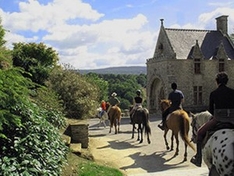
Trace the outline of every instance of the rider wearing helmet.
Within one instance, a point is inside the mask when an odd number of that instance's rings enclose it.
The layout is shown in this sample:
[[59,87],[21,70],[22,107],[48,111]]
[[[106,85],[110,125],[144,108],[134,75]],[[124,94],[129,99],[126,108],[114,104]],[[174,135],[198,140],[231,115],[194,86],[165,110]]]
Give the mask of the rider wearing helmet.
[[133,107],[131,111],[130,112],[130,116],[131,122],[129,123],[132,123],[132,116],[133,116],[136,109],[140,107],[142,107],[143,98],[141,96],[141,92],[142,91],[138,90],[136,91],[136,95],[133,100]]

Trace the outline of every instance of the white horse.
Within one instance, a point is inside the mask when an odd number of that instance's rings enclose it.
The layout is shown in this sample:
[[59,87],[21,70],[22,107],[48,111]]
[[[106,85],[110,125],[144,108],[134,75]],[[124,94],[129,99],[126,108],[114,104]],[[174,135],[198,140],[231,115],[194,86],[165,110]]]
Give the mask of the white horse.
[[[215,131],[206,143],[202,151],[203,157],[203,159],[209,170],[209,176],[234,176],[234,129],[222,129]],[[208,111],[205,111],[200,113],[194,114],[192,114],[192,120],[191,127],[192,125],[193,138],[196,138],[197,130],[200,126],[209,120],[212,116]]]
[[100,119],[98,126],[99,128],[102,123],[105,128],[106,128],[106,124],[105,121],[108,120],[108,115],[106,111],[104,111],[102,117],[101,114],[102,109],[101,107],[97,108],[97,112],[96,117]]

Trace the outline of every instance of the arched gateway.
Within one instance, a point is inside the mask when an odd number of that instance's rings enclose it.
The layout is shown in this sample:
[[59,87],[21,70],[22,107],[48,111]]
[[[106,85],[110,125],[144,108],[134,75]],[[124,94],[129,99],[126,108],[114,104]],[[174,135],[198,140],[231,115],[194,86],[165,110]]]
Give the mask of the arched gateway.
[[150,89],[146,91],[150,94],[146,97],[148,97],[148,108],[151,113],[159,113],[160,109],[159,110],[160,100],[165,98],[165,92],[163,86],[164,88],[162,80],[158,77],[155,77],[151,79],[153,80],[149,82],[148,87]]

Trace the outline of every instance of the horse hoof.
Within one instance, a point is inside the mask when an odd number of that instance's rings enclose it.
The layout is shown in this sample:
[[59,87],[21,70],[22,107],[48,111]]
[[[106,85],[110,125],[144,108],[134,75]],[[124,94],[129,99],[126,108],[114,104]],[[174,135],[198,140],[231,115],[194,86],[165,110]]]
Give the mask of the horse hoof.
[[168,150],[170,150],[170,148],[168,147],[165,148]]
[[152,143],[150,142],[152,141],[148,141],[148,144]]

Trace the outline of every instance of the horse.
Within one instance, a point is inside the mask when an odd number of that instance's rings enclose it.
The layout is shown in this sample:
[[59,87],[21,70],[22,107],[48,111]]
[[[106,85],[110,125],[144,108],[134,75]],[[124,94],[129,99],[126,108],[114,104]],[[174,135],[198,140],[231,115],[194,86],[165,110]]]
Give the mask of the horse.
[[[203,158],[203,159],[209,170],[209,176],[233,176],[234,174],[234,136],[234,129],[228,129],[230,128],[226,129],[219,129],[212,134],[211,136],[204,145],[202,152]],[[193,131],[195,131],[194,136],[195,138],[197,133],[196,133],[198,128],[205,123],[213,116],[208,112],[210,111],[204,111],[199,113],[193,114],[191,112],[192,122],[193,123],[191,123]],[[205,122],[204,121],[205,118]]]
[[99,128],[102,123],[103,125],[106,129],[106,123],[104,122],[108,119],[108,115],[106,111],[103,111],[103,115],[101,117],[101,114],[100,114],[102,110],[102,109],[101,107],[97,108],[96,113],[96,117],[100,119],[98,126]]
[[[190,119],[187,112],[183,110],[175,110],[167,116],[166,123],[164,131],[164,139],[167,150],[169,150],[170,148],[169,148],[166,136],[169,130],[173,131],[172,132],[171,140],[171,150],[173,150],[173,141],[175,136],[177,146],[176,149],[174,156],[177,156],[179,153],[179,141],[178,136],[179,132],[182,139],[184,142],[185,148],[184,157],[184,161],[187,161],[187,146],[191,147],[195,152],[195,148],[194,146],[189,140],[188,135],[190,127]],[[160,103],[162,112],[165,112],[170,106],[170,101],[166,99],[160,101]]]
[[[140,107],[138,107],[131,115],[130,113],[130,118],[132,118],[132,139],[134,139],[135,128],[135,124],[138,124],[138,130],[137,128],[138,134],[137,142],[138,140],[140,144],[141,143],[143,142],[143,131],[145,128],[145,133],[147,136],[147,140],[149,145],[151,143],[149,135],[151,134],[151,129],[149,125],[149,113],[148,109]],[[132,111],[133,107],[134,106],[130,106],[129,111],[130,112]]]
[[[109,133],[111,133],[111,130],[114,125],[115,128],[115,134],[119,133],[120,129],[121,115],[122,117],[121,113],[121,109],[116,105],[111,107],[109,106],[111,106],[107,101],[106,106],[107,111],[109,109],[108,115],[110,122],[110,128]],[[109,108],[110,107],[110,110]]]

